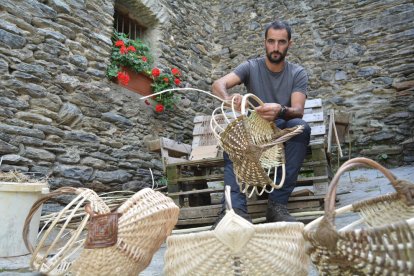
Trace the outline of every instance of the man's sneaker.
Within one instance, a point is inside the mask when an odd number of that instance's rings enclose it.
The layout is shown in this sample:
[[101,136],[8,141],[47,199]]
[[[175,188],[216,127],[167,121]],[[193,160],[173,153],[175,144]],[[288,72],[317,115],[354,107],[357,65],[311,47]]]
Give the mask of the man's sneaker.
[[[233,208],[234,212],[238,215],[245,219],[251,223],[252,223],[252,220],[249,214],[248,214],[242,210],[237,208]],[[216,220],[212,226],[211,226],[210,230],[214,230],[223,217],[225,216],[226,212],[223,208],[218,214],[218,216]]]
[[291,222],[295,222],[297,221],[294,217],[290,215],[287,209],[286,205],[280,204],[273,201],[272,202],[269,198],[266,213],[266,221],[269,222],[277,222],[282,221]]

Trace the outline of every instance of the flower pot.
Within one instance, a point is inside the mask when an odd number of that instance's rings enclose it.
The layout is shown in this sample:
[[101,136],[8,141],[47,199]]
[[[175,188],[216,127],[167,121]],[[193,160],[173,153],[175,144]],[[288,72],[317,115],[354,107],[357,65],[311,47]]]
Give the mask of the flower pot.
[[[23,227],[27,216],[34,202],[44,194],[50,192],[46,183],[26,183],[0,182],[0,249],[0,257],[8,257],[24,255],[29,253],[29,252],[24,243],[22,236]],[[34,244],[37,236],[40,222],[40,208],[32,220],[30,226],[29,240]]]
[[153,93],[151,85],[154,81],[149,77],[142,73],[138,73],[126,67],[122,67],[122,71],[126,72],[129,75],[130,79],[127,85],[125,85],[120,82],[116,79],[117,84],[128,89],[141,95],[145,96],[149,95]]

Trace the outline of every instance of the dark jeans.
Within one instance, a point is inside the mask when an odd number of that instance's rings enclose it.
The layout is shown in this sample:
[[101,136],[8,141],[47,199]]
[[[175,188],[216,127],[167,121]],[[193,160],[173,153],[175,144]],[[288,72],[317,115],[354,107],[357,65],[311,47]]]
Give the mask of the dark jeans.
[[[281,129],[293,127],[299,125],[304,125],[304,129],[302,133],[295,136],[288,140],[285,144],[285,159],[286,175],[284,184],[281,189],[276,189],[271,193],[269,195],[269,199],[275,202],[286,205],[289,197],[295,187],[298,174],[306,154],[307,147],[309,143],[311,130],[308,124],[304,120],[297,118],[286,121],[278,118],[275,123],[278,128]],[[231,186],[231,193],[232,207],[240,209],[247,212],[247,202],[245,194],[241,193],[239,186],[236,181],[235,175],[233,169],[233,164],[226,153],[224,153],[224,159],[225,163],[224,170],[224,183]],[[280,182],[282,170],[279,167],[276,184]],[[221,202],[224,204],[224,197]]]

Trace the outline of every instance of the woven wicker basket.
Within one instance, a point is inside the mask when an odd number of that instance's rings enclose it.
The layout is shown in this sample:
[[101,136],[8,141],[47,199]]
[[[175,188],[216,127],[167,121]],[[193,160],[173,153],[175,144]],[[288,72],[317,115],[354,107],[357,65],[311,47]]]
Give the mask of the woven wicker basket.
[[[64,274],[77,275],[136,275],[148,266],[154,254],[171,232],[178,219],[179,209],[170,198],[148,188],[141,190],[125,201],[115,212],[111,213],[108,207],[96,193],[89,189],[64,187],[56,190],[35,203],[26,219],[23,235],[26,246],[32,254],[31,263],[32,269],[51,275],[60,275]],[[40,233],[41,238],[34,249],[27,239],[32,215],[43,203],[52,198],[66,194],[77,195],[70,203],[47,223]],[[84,205],[86,210],[80,215],[75,215]],[[74,229],[69,226],[73,224],[77,225]],[[88,231],[83,231],[87,225],[88,223]],[[76,219],[78,223],[72,223]]]
[[[168,236],[167,241],[167,249],[165,255],[165,262],[164,271],[165,275],[239,275],[308,275],[309,259],[305,252],[305,242],[303,238],[303,224],[298,222],[282,222],[254,225],[237,215],[230,207],[214,230],[187,234]],[[230,193],[228,185],[225,192],[226,202],[230,202]]]
[[[366,158],[355,158],[344,163],[333,178],[325,201],[325,215],[305,226],[305,238],[309,243],[308,252],[322,275],[414,275],[414,185],[402,180],[398,180],[386,169],[374,161]],[[335,211],[334,207],[336,190],[341,174],[350,169],[359,166],[367,166],[380,170],[390,181],[397,192],[381,196],[343,207]],[[342,215],[350,216],[353,214],[359,214],[361,218],[341,229],[335,229],[335,216]]]
[[[283,143],[304,130],[302,126],[280,130],[273,123],[262,118],[253,110],[246,109],[247,106],[254,107],[253,101],[261,105],[265,104],[258,97],[252,94],[243,95],[241,115],[235,110],[233,98],[230,110],[224,103],[218,108],[213,111],[210,127],[218,140],[219,144],[228,154],[233,163],[234,172],[241,191],[251,197],[255,192],[260,195],[266,192],[270,193],[275,189],[279,189],[283,186],[285,178],[285,164],[284,147]],[[282,170],[282,176],[280,182],[276,183],[277,170],[280,166]],[[224,117],[227,121],[227,127],[225,127],[217,122]]]

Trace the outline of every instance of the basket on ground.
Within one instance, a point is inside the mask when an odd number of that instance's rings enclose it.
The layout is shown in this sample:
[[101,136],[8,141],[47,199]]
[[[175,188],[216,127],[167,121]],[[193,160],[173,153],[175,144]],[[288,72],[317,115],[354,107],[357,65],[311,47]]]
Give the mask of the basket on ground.
[[[115,212],[111,212],[107,205],[94,191],[84,188],[63,187],[38,200],[33,206],[26,220],[23,235],[26,246],[32,254],[31,263],[32,269],[51,275],[60,275],[69,273],[73,275],[136,275],[148,266],[154,254],[159,248],[174,227],[178,219],[179,209],[171,199],[158,192],[148,188],[141,190],[125,201]],[[43,228],[36,246],[34,247],[28,242],[27,235],[32,216],[42,203],[61,195],[75,195],[74,199],[63,209],[52,217]],[[84,231],[88,224],[88,231]]]
[[[219,223],[214,230],[202,232],[168,236],[167,241],[167,249],[165,255],[165,261],[164,274],[169,275],[308,275],[309,259],[305,252],[305,242],[303,238],[303,224],[298,222],[280,222],[254,225],[236,214],[229,204],[226,214]],[[226,202],[230,203],[230,187],[226,186],[225,194]]]
[[[276,189],[280,189],[283,185],[285,177],[285,164],[284,147],[283,143],[303,131],[303,126],[280,130],[273,122],[269,122],[262,118],[253,110],[246,109],[246,106],[254,107],[254,102],[261,105],[265,104],[258,97],[252,94],[247,94],[243,96],[241,107],[241,114],[236,112],[233,98],[230,111],[223,101],[221,106],[213,111],[211,122],[211,128],[216,137],[219,141],[219,145],[226,151],[233,163],[234,172],[242,192],[251,197],[255,192],[260,195],[265,191],[269,193]],[[279,183],[276,183],[277,171],[280,166],[282,170],[282,174]],[[226,127],[218,123],[218,118],[224,118],[227,122]],[[273,175],[273,179],[269,178]]]
[[[322,275],[414,275],[414,184],[401,180],[397,180],[390,172],[375,161],[365,158],[354,158],[344,163],[334,177],[329,187],[325,202],[325,216],[312,222],[305,227],[305,238],[309,243],[308,252]],[[367,166],[380,170],[390,181],[397,192],[381,196],[343,207],[339,209],[334,209],[336,190],[340,176],[346,171],[357,166]],[[361,218],[337,231],[335,227],[335,216],[342,215],[350,215],[359,214]]]

